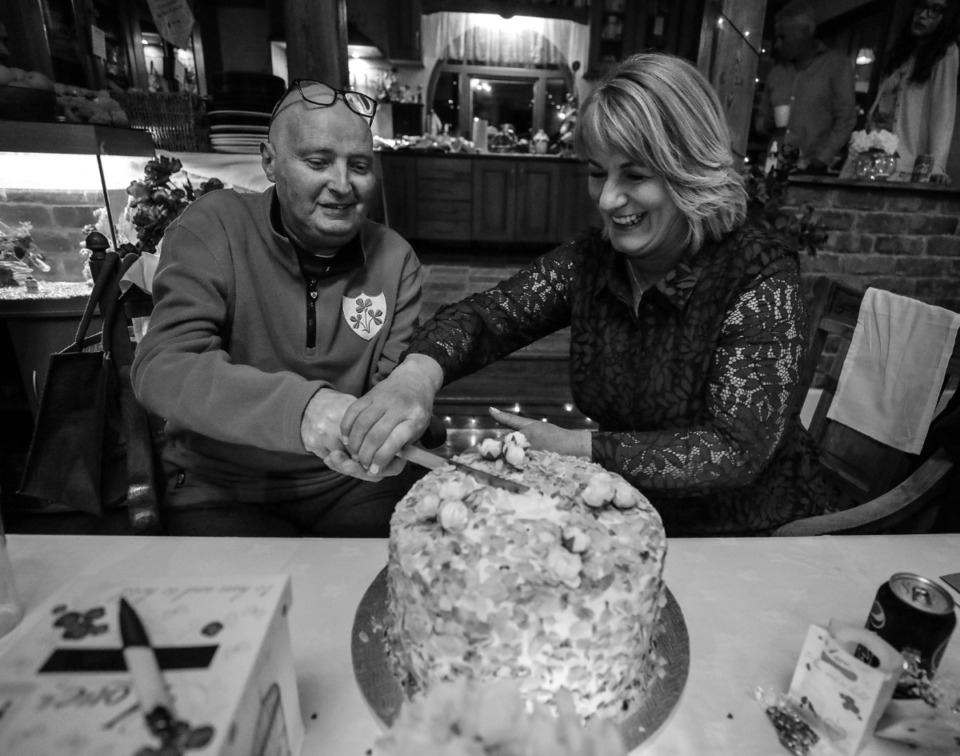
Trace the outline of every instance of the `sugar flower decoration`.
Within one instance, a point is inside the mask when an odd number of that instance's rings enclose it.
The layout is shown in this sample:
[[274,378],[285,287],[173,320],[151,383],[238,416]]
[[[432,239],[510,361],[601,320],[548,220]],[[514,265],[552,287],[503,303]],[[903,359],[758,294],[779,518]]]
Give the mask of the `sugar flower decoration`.
[[610,502],[614,501],[616,494],[616,482],[613,476],[608,473],[597,473],[591,477],[582,493],[583,500],[590,507],[598,508]]
[[469,511],[464,503],[458,500],[446,500],[440,506],[437,515],[439,521],[442,527],[448,531],[462,531],[466,526],[470,517]]

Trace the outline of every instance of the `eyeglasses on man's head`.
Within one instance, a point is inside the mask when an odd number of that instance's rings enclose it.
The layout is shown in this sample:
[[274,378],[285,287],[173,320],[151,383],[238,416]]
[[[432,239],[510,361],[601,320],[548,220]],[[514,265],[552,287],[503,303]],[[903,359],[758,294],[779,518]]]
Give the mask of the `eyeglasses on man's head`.
[[291,93],[296,90],[304,101],[322,107],[329,107],[334,105],[339,96],[350,110],[366,119],[371,125],[377,109],[377,101],[367,95],[354,91],[337,89],[325,83],[309,79],[294,79],[272,110],[270,122],[274,120]]

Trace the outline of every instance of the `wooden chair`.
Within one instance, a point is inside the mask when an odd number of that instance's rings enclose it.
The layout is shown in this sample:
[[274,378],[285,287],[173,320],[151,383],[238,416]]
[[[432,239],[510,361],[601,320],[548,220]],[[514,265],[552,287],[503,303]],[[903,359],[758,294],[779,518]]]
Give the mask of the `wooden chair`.
[[[821,467],[837,512],[794,521],[779,528],[775,535],[790,536],[833,534],[909,533],[928,532],[938,513],[942,495],[950,484],[954,465],[946,449],[938,448],[921,458],[894,449],[837,422],[830,420],[827,416],[858,317],[863,292],[828,277],[820,277],[815,281],[811,340],[803,375],[804,385],[811,386],[819,366],[823,369],[825,350],[836,344],[836,353],[824,377],[821,395],[808,428],[819,449]],[[948,366],[947,376],[941,389],[941,400],[945,391],[956,391],[960,376],[960,342],[959,338]]]

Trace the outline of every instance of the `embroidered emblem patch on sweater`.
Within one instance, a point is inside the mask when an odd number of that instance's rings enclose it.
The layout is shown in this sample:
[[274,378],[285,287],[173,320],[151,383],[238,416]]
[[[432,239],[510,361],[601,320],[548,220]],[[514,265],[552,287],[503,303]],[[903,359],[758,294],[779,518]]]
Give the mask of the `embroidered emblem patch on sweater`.
[[358,296],[342,297],[342,311],[344,319],[355,333],[364,339],[369,341],[381,330],[386,318],[386,299],[383,293],[373,296],[361,292]]

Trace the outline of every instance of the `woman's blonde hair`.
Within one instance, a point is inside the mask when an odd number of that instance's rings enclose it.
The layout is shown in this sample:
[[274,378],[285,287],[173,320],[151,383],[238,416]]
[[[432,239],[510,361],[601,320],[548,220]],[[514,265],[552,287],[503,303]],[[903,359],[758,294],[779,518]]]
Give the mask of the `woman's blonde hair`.
[[741,224],[746,216],[747,195],[742,178],[735,169],[728,128],[718,97],[707,80],[692,64],[675,56],[659,53],[641,53],[626,59],[599,82],[580,107],[575,135],[576,151],[585,159],[599,151],[616,152],[649,169],[664,180],[671,198],[688,222],[689,234],[687,241],[696,251],[707,238],[717,238]]

